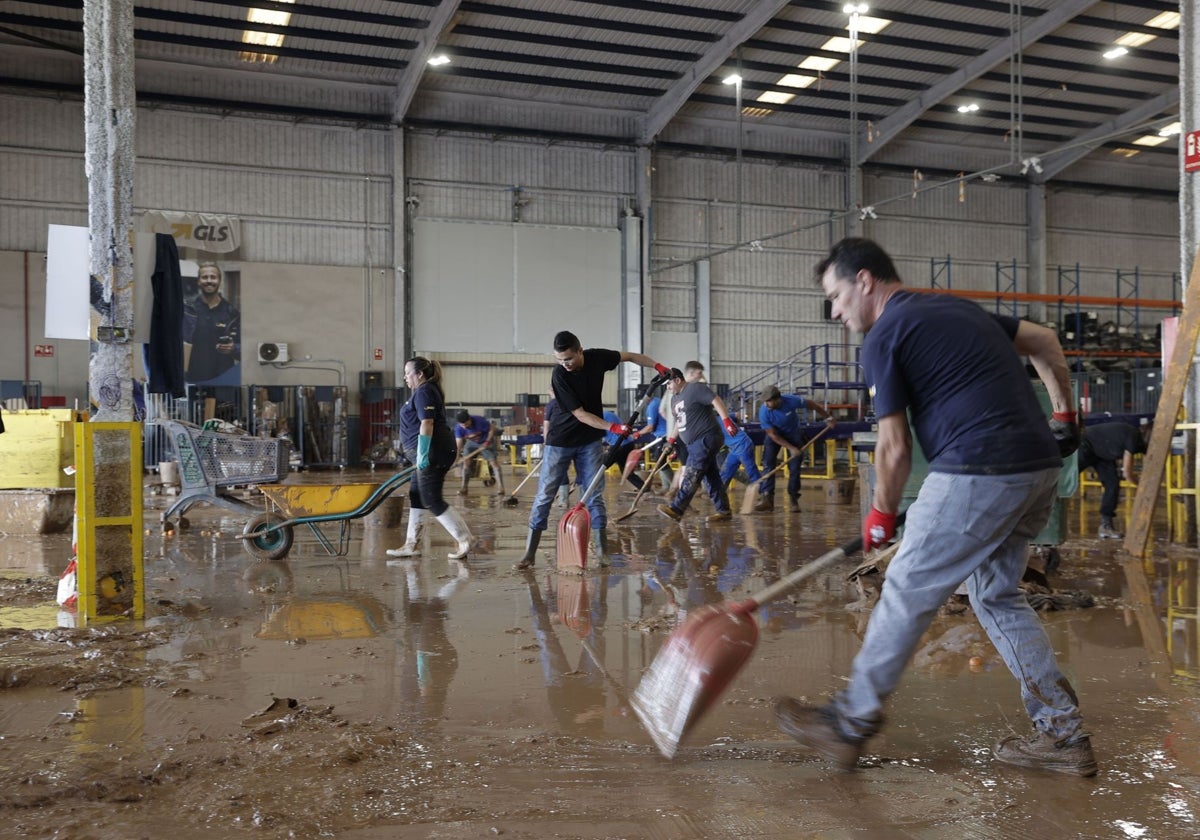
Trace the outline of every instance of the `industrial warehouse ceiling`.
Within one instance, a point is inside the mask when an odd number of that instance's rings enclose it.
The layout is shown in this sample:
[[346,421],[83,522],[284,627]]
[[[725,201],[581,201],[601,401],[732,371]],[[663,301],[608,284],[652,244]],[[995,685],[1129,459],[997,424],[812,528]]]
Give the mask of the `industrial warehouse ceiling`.
[[[1007,177],[1174,191],[1178,186],[1179,3],[1156,0],[1027,0],[881,0],[865,4],[808,0],[415,0],[136,0],[134,25],[139,104],[295,119],[530,136],[552,142],[595,141],[685,153],[726,154],[807,163],[980,172],[993,169]],[[82,94],[81,0],[0,0],[0,92],[77,97]]]

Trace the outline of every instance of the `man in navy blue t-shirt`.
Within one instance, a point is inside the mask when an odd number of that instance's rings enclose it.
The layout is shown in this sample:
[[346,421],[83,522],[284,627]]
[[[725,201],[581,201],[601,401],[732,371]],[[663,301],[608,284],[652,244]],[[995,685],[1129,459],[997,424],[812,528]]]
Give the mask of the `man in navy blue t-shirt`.
[[[991,315],[972,302],[949,296],[905,291],[889,255],[870,239],[850,238],[837,243],[816,271],[836,319],[863,336],[862,364],[878,420],[875,489],[863,529],[864,550],[880,546],[893,537],[904,486],[910,474],[913,432],[929,461],[929,472],[907,514],[903,544],[889,565],[880,600],[873,611],[847,687],[823,707],[804,706],[793,698],[779,698],[774,711],[783,730],[846,770],[855,767],[866,740],[881,728],[883,706],[939,608],[964,580],[974,612],[1019,685],[1035,733],[1005,737],[992,750],[997,759],[1006,763],[1083,776],[1095,775],[1097,767],[1073,689],[1060,670],[1039,618],[1017,587],[1027,563],[1028,541],[1045,527],[1055,498],[1062,457],[1078,447],[1079,434],[1065,357],[1054,331],[1025,321]],[[1048,390],[1054,413],[1048,426],[1019,355],[1027,355]]]

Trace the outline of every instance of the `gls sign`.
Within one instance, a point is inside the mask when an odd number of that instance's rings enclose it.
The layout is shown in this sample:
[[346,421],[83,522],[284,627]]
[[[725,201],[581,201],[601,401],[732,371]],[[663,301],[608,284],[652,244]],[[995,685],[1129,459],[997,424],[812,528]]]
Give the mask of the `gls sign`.
[[190,214],[167,211],[147,211],[143,217],[142,230],[157,233],[169,233],[180,247],[189,247],[212,253],[232,253],[240,247],[240,222],[236,217],[211,214]]

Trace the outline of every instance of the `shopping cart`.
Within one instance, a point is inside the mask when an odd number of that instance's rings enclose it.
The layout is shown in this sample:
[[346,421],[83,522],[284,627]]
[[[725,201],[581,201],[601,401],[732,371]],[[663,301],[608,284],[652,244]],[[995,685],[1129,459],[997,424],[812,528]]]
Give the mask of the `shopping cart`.
[[157,420],[151,422],[165,427],[178,463],[180,487],[180,496],[160,517],[165,526],[177,513],[181,520],[184,512],[198,502],[207,502],[241,513],[256,513],[258,508],[239,498],[222,492],[223,488],[280,482],[289,472],[289,443],[284,440],[230,434],[178,420]]

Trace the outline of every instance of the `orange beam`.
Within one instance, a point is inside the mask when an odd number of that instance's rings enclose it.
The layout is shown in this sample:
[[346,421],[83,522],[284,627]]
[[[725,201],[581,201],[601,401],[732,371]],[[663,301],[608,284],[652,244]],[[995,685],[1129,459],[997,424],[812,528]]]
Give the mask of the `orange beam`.
[[999,293],[995,291],[979,290],[934,289],[914,287],[909,286],[908,290],[925,293],[947,294],[970,299],[1009,302],[1075,303],[1088,305],[1112,307],[1123,306],[1134,306],[1153,309],[1182,309],[1182,302],[1171,300],[1047,294],[1021,293]]

